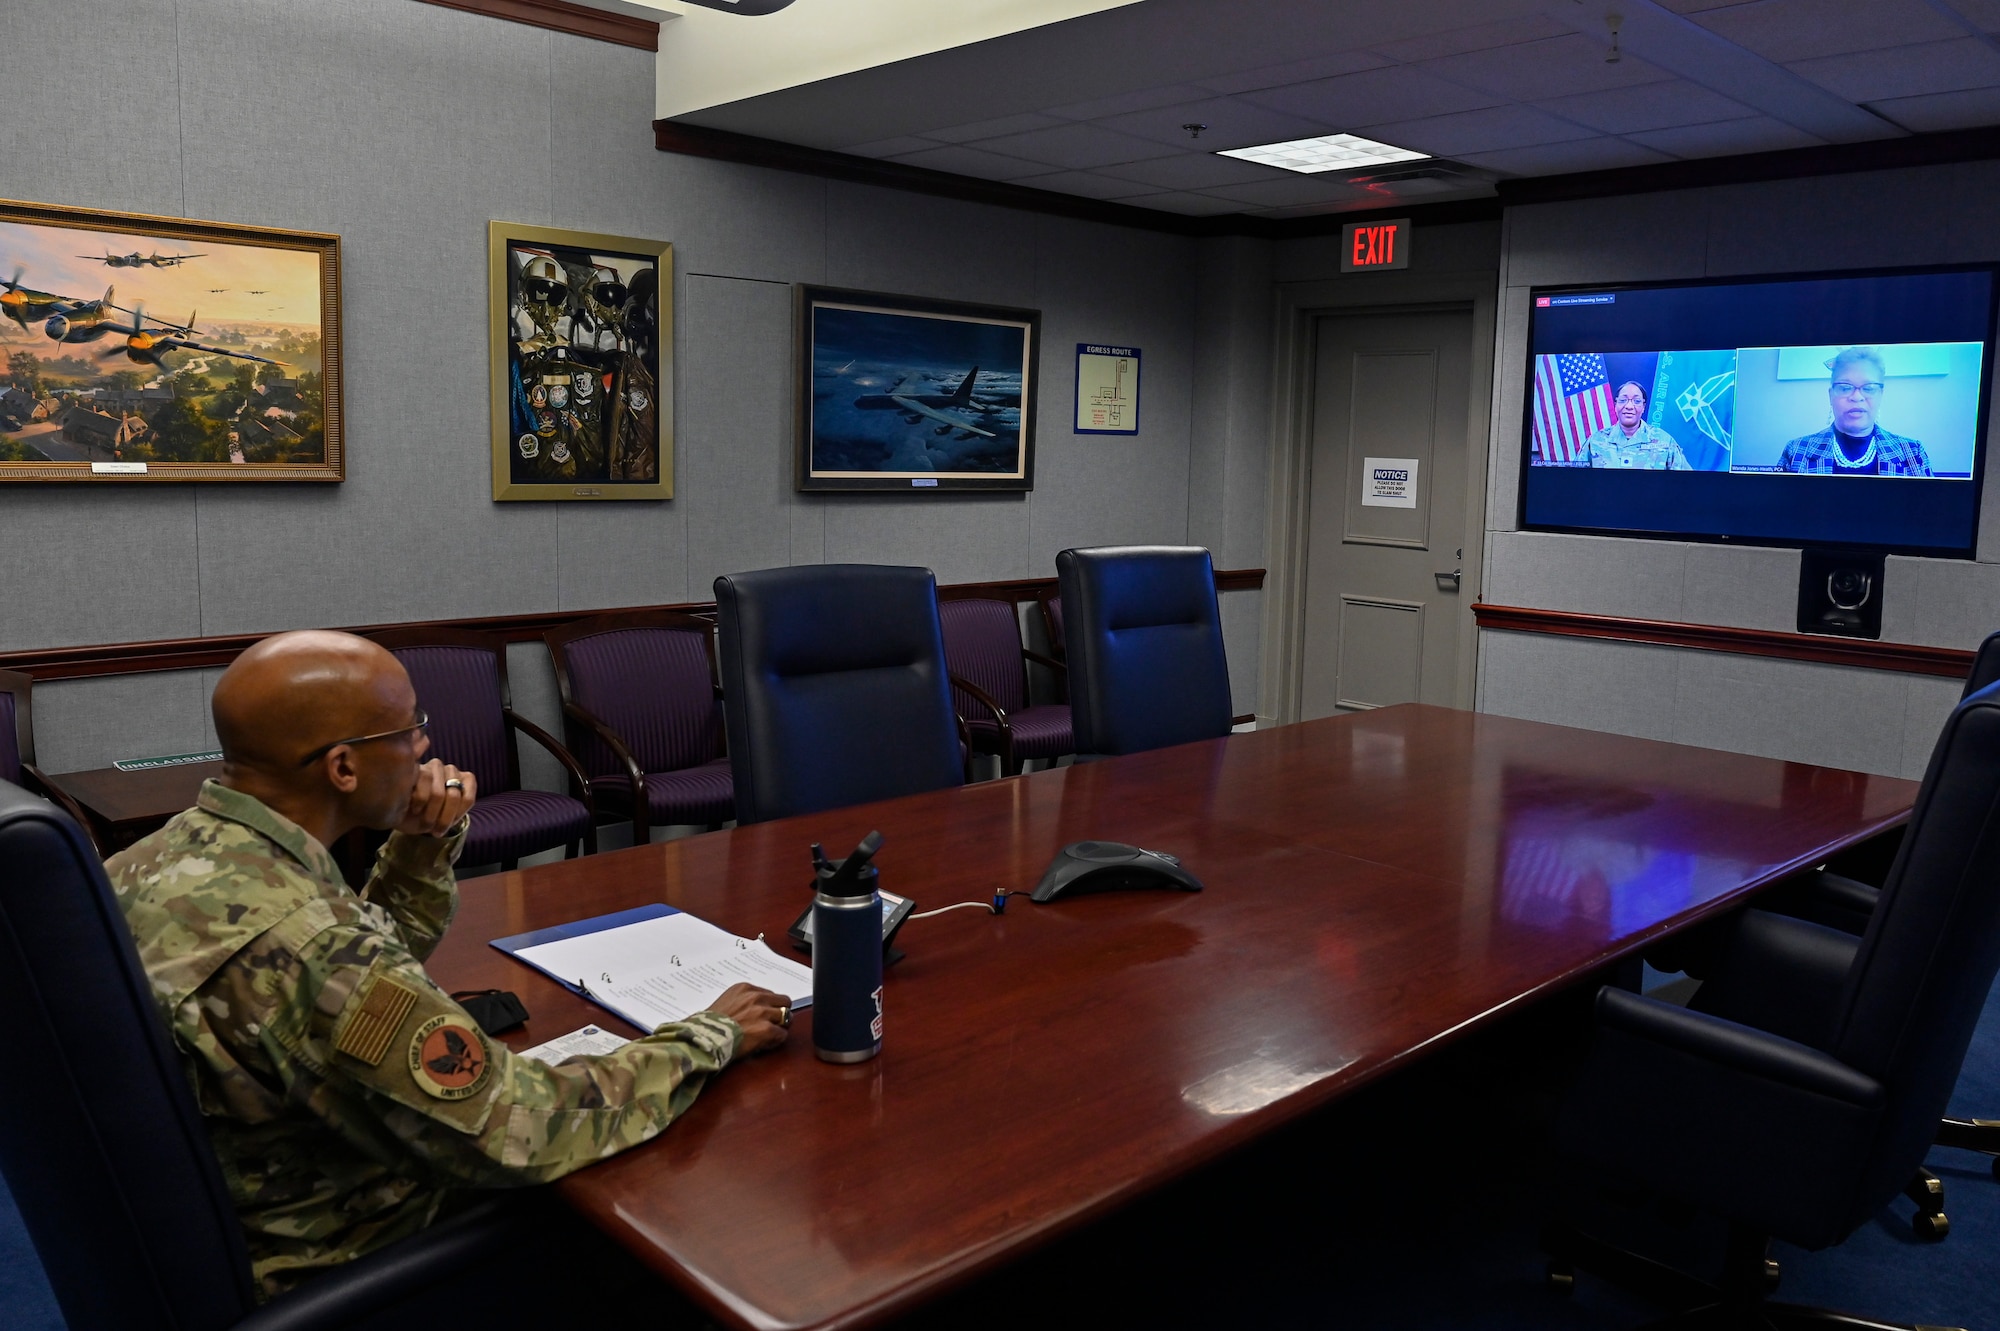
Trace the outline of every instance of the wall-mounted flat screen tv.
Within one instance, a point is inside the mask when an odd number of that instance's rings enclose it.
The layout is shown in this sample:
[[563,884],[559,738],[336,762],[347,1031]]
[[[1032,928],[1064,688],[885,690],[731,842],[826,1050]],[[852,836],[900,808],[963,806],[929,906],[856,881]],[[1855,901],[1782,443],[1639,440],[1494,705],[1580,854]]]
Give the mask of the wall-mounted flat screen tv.
[[1533,290],[1519,519],[1526,529],[1795,546],[1827,546],[1970,558],[1976,541],[1994,341],[1995,269],[1971,268]]

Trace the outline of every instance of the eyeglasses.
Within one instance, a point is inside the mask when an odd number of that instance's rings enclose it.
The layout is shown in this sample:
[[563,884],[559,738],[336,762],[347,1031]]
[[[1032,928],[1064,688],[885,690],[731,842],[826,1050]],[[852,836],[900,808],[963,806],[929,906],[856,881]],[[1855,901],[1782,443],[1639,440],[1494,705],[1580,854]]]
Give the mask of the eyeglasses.
[[1882,392],[1884,385],[1877,380],[1859,384],[1842,381],[1834,381],[1831,385],[1832,395],[1838,397],[1848,397],[1860,394],[1870,398],[1876,397]]
[[350,746],[422,732],[427,728],[429,718],[426,712],[419,708],[416,714],[417,719],[410,725],[382,732],[337,740],[315,749],[300,760],[298,766],[305,767],[334,749],[343,745]]

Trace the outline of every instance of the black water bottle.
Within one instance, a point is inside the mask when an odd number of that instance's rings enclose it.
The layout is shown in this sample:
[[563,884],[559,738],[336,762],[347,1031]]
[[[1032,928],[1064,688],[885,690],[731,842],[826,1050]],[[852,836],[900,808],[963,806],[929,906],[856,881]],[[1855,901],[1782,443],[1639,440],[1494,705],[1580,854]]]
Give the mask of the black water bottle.
[[882,903],[878,891],[878,871],[870,862],[882,843],[880,832],[871,832],[838,867],[816,856],[816,891],[812,912],[813,1034],[817,1057],[832,1063],[859,1063],[880,1053],[883,1027],[883,980]]

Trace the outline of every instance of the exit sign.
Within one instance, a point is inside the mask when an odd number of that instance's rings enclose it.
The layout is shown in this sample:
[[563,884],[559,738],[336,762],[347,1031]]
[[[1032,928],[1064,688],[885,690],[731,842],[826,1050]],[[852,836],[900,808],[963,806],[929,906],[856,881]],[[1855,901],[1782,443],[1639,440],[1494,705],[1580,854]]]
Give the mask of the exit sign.
[[1408,268],[1409,262],[1410,218],[1347,224],[1342,232],[1341,272],[1354,272]]

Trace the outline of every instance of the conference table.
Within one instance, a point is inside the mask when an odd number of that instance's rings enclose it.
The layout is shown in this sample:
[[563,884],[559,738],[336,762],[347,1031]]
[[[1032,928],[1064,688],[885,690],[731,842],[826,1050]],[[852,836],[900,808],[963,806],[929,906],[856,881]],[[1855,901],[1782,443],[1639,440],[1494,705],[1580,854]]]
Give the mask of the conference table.
[[881,885],[926,909],[1032,887],[1060,846],[1089,838],[1133,843],[1178,854],[1206,890],[1110,892],[911,921],[896,940],[908,956],[887,974],[883,1054],[864,1065],[832,1066],[813,1057],[809,1009],[782,1050],[730,1067],[662,1138],[557,1183],[564,1201],[731,1326],[758,1329],[860,1327],[908,1310],[1539,998],[1596,978],[1665,935],[1742,904],[1752,892],[1904,822],[1918,788],[1911,781],[1411,704],[671,841],[466,882],[458,918],[429,966],[446,988],[512,988],[534,1016],[507,1041],[521,1049],[594,1022],[626,1031],[617,1019],[488,946],[489,939],[658,901],[786,950],[784,930],[809,900],[811,841],[837,855],[879,828]]

